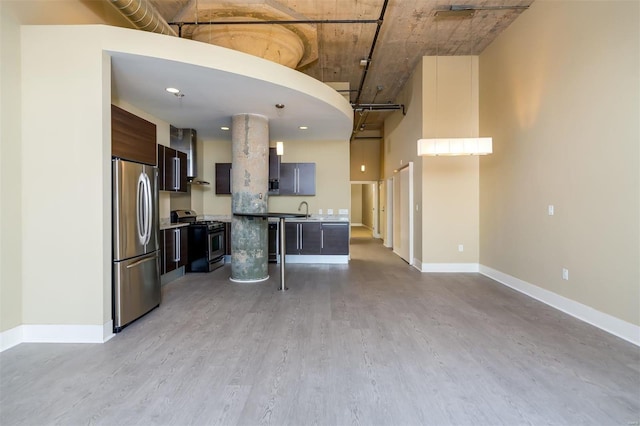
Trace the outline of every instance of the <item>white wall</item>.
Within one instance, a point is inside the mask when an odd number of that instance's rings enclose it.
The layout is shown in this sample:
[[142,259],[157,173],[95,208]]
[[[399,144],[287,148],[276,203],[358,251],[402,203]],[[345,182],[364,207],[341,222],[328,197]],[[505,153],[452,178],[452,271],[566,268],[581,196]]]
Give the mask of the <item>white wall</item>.
[[[435,157],[424,156],[422,160],[422,198],[423,206],[422,259],[425,269],[456,270],[476,270],[479,259],[479,161],[477,156]],[[423,57],[423,91],[424,109],[423,138],[452,137],[478,137],[478,56],[456,56],[452,57]]]
[[[640,115],[640,4],[636,1],[542,1],[538,0],[481,54],[481,132],[494,136],[494,154],[481,160],[480,221],[480,259],[482,264],[544,290],[584,305],[604,313],[631,324],[640,325],[640,131],[638,123]],[[562,280],[562,268],[569,268],[569,281]],[[548,205],[555,205],[555,216],[547,215]]]
[[[395,112],[385,122],[385,176],[390,176],[394,170],[409,161],[414,161],[414,223],[414,263],[421,268],[451,270],[464,263],[466,269],[476,269],[479,257],[479,169],[477,157],[417,157],[417,140],[423,138],[476,136],[478,132],[478,58],[469,56],[455,57],[424,57],[405,86],[404,91],[398,102],[406,104],[407,116]],[[462,253],[458,249],[460,245],[464,246]]]
[[21,233],[22,223],[22,206],[21,202],[22,180],[22,153],[20,141],[21,137],[21,111],[20,38],[19,23],[11,10],[4,2],[0,2],[0,333],[22,324],[22,237]]
[[350,222],[353,224],[362,224],[362,192],[363,184],[351,184],[351,199]]
[[22,200],[23,324],[103,325],[111,320],[111,225],[110,102],[110,58],[103,54],[97,39],[73,27],[63,32],[53,30],[49,27],[22,27],[22,157]]
[[[405,85],[395,102],[405,105],[406,117],[399,111],[392,113],[384,122],[384,179],[394,176],[394,170],[398,169],[409,162],[414,162],[414,207],[413,239],[414,243],[414,260],[419,264],[422,260],[422,178],[422,163],[421,158],[417,156],[417,140],[423,137],[423,81],[422,77],[423,67],[421,61]],[[414,210],[417,204],[418,210]]]

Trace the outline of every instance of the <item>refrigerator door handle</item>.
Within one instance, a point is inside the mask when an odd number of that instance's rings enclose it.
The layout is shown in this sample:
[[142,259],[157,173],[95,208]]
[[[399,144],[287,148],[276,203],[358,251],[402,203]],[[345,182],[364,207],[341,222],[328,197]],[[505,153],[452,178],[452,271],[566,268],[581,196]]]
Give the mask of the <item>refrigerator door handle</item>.
[[129,269],[134,268],[146,262],[153,261],[155,261],[157,256],[157,255],[154,254],[152,257],[147,257],[143,259],[137,261],[131,264],[126,266],[126,269]]
[[146,173],[144,173],[145,183],[146,204],[145,211],[146,215],[145,224],[145,240],[144,244],[146,245],[150,242],[152,230],[152,225],[153,205],[152,200],[151,185],[149,177]]
[[144,245],[146,242],[146,214],[145,210],[146,198],[146,190],[145,186],[144,173],[141,173],[138,178],[137,186],[136,201],[136,227],[138,239],[140,243]]

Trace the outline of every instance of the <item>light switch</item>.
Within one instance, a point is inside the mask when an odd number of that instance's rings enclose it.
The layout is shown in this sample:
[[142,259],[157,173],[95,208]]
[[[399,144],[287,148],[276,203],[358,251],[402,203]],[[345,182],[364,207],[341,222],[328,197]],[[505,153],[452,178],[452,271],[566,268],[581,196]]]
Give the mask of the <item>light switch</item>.
[[553,216],[554,214],[554,205],[548,205],[548,214],[549,216]]
[[333,215],[333,209],[327,209],[327,214],[329,215]]
[[319,209],[318,212],[319,215],[322,215],[323,213],[323,209]]
[[464,250],[464,246],[461,244],[458,245],[458,250],[459,252],[463,252]]
[[569,278],[569,272],[567,268],[563,268],[562,271],[562,279],[564,280],[568,280]]

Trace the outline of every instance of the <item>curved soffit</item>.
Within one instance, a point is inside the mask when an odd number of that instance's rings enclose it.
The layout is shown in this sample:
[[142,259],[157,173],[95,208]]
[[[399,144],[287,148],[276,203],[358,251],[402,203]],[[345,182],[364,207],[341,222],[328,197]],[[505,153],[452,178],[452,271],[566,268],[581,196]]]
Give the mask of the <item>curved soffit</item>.
[[[261,114],[270,118],[270,140],[348,140],[352,130],[353,113],[350,104],[338,92],[321,82],[304,74],[275,63],[240,52],[200,42],[121,28],[101,26],[87,26],[102,29],[102,48],[111,55],[112,71],[112,95],[177,127],[196,129],[202,139],[230,139],[230,133],[220,130],[220,126],[229,126],[233,115],[243,113]],[[165,87],[178,87],[185,96],[179,97],[166,92]],[[280,102],[286,107],[280,110],[274,106]],[[307,126],[308,130],[300,130],[298,126]]]

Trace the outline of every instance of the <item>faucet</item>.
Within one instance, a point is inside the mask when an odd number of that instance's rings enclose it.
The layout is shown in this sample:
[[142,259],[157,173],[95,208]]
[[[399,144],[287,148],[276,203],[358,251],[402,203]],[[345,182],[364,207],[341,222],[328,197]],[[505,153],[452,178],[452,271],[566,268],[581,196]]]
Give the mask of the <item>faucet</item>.
[[309,218],[309,212],[308,214],[309,207],[307,202],[306,201],[302,201],[299,206],[298,209],[298,211],[301,211],[302,206],[305,205],[306,207],[305,217],[308,218]]

